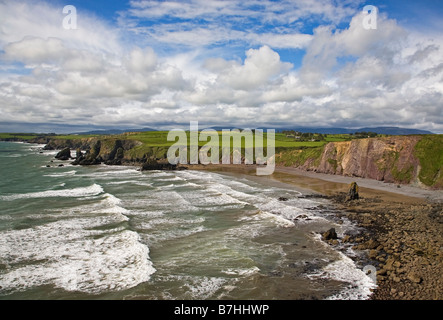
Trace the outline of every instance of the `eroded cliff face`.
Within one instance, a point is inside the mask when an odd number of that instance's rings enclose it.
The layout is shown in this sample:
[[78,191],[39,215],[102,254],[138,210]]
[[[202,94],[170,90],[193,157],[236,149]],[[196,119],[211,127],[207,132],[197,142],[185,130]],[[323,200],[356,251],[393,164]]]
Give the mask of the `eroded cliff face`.
[[389,182],[410,183],[417,175],[419,163],[418,159],[414,155],[414,149],[416,144],[421,138],[417,136],[397,136],[395,137],[361,139],[344,142],[333,142],[326,145],[321,156],[320,163],[314,170],[318,172],[360,177],[374,179]]
[[[131,140],[126,140],[111,138],[85,138],[81,139],[50,139],[44,148],[48,150],[60,150],[65,148],[69,148],[73,150],[77,150],[77,159],[73,164],[89,165],[94,164],[98,164],[103,162],[109,164],[120,164],[126,160],[130,161],[126,152],[141,144],[139,141]],[[85,153],[80,154],[83,149]]]
[[[318,147],[317,152],[303,150],[291,151],[290,158],[298,160],[291,162],[281,162],[280,164],[293,166],[301,169],[323,173],[359,177],[400,184],[414,184],[421,187],[428,187],[436,189],[443,189],[443,170],[442,166],[443,148],[439,147],[442,137],[438,136],[429,137],[425,136],[391,136],[391,137],[359,139],[343,142],[331,142],[325,145],[322,150]],[[416,149],[417,144],[426,140],[433,141],[432,150],[423,147]],[[431,160],[432,166],[426,173],[426,182],[422,171],[424,160]],[[312,156],[302,157],[303,153],[311,152]],[[280,154],[277,158],[283,159],[286,155]],[[416,154],[420,154],[420,160]]]

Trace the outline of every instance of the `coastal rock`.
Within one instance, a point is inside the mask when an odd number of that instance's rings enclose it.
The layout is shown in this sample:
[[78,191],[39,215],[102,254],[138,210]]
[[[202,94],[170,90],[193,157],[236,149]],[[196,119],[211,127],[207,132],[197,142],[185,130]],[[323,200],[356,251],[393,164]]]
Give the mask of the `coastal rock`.
[[65,148],[59,152],[57,154],[55,157],[56,159],[63,160],[67,160],[71,159],[71,152],[69,147],[68,147],[66,148]]
[[77,148],[76,151],[76,160],[80,159],[83,155],[83,154],[80,148]]
[[322,234],[323,240],[333,240],[337,239],[337,234],[335,230],[335,228],[332,228]]
[[281,201],[288,201],[288,198],[284,197],[279,197],[278,200]]
[[184,167],[175,165],[170,163],[166,161],[160,161],[153,159],[147,159],[147,161],[141,165],[141,171],[154,170],[181,170],[185,169]]
[[352,182],[350,185],[346,201],[353,200],[358,200],[359,198],[358,186],[356,182]]

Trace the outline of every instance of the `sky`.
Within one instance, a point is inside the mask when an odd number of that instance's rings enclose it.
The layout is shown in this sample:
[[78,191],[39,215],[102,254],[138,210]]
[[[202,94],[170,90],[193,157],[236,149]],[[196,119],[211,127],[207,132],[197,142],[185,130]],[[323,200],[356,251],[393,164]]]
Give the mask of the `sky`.
[[443,1],[357,0],[192,0],[184,1],[134,0],[128,1],[90,0],[22,1],[0,0],[0,132],[75,132],[101,128],[139,128],[148,127],[158,129],[189,128],[190,121],[198,121],[201,126],[264,128],[331,127],[353,128],[391,126],[429,130],[435,133],[443,133]]

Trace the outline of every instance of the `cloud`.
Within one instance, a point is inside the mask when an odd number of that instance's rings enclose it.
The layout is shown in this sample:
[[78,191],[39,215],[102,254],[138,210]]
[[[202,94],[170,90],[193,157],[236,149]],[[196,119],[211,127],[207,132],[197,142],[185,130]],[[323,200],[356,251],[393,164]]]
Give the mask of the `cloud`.
[[63,19],[67,16],[63,12],[63,6],[51,5],[42,1],[22,1],[4,1],[0,2],[0,45],[18,42],[29,36],[36,38],[46,39],[51,38],[64,39],[65,47],[70,48],[83,49],[97,52],[118,53],[122,49],[119,43],[119,39],[121,35],[118,29],[86,12],[81,10],[77,11],[78,16],[77,25],[77,29],[68,30],[63,27]]
[[[402,125],[443,132],[443,37],[436,35],[431,36],[407,30],[386,15],[379,15],[378,30],[365,30],[362,25],[363,16],[352,3],[336,5],[331,1],[250,1],[194,1],[179,5],[173,1],[131,1],[129,11],[120,13],[120,22],[130,22],[129,26],[114,26],[78,9],[78,30],[62,29],[63,9],[43,2],[0,2],[1,31],[0,36],[0,118],[4,121],[25,123],[29,122],[79,125],[150,126],[184,123],[194,120],[215,125],[264,125],[284,127],[297,126],[339,126],[358,127],[378,125]],[[289,53],[296,49],[303,57],[300,66],[286,61]],[[344,21],[350,21],[346,27],[337,27]],[[185,50],[176,51],[177,46],[186,46]],[[152,46],[145,44],[155,38]],[[311,32],[304,31],[311,24]]]
[[244,1],[236,0],[222,1],[218,0],[204,1],[200,0],[172,1],[140,0],[142,1],[130,1],[130,9],[120,13],[119,22],[120,27],[134,33],[141,34],[162,44],[173,45],[179,45],[193,48],[204,46],[221,45],[234,42],[256,46],[266,45],[276,48],[305,48],[311,38],[309,34],[300,31],[314,20],[329,23],[337,24],[354,15],[360,1],[347,1],[338,3],[330,0],[303,0],[294,2],[289,0],[277,1],[264,0],[260,1]]

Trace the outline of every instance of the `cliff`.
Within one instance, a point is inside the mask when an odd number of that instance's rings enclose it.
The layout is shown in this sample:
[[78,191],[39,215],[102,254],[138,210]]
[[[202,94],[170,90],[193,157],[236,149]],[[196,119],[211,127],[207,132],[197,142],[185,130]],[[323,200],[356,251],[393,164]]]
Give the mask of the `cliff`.
[[311,148],[299,150],[292,150],[280,151],[276,156],[276,164],[295,167],[305,170],[323,173],[359,177],[400,184],[413,184],[423,187],[427,187],[435,189],[443,189],[443,136],[439,135],[395,136],[379,138],[358,139],[344,142],[331,142],[320,148]]
[[[63,150],[55,157],[64,160],[73,159],[72,165],[94,165],[103,163],[109,165],[140,165],[142,170],[180,170],[184,168],[169,164],[166,159],[167,151],[167,147],[146,146],[140,141],[109,136],[105,137],[62,139],[54,138],[48,139],[47,143],[44,148],[46,150]],[[76,150],[76,155],[72,158],[61,153],[67,150],[69,155],[70,150]]]
[[[92,138],[70,139],[49,139],[44,149],[47,150],[61,150],[67,148],[74,150],[77,150],[75,160],[72,164],[89,165],[102,163],[113,165],[119,165],[123,163],[133,161],[128,155],[128,151],[141,144],[141,142],[134,140],[125,140],[112,137],[94,137]],[[85,151],[83,154],[82,150]]]

